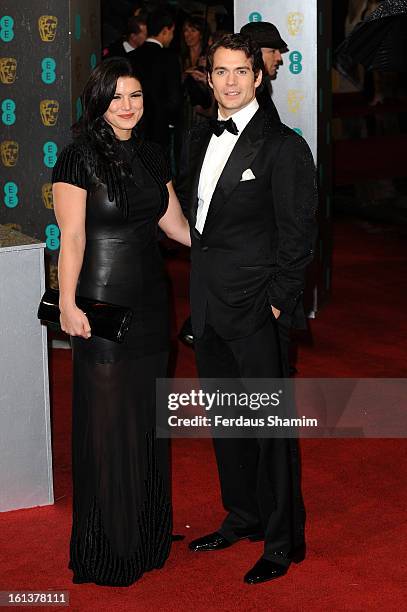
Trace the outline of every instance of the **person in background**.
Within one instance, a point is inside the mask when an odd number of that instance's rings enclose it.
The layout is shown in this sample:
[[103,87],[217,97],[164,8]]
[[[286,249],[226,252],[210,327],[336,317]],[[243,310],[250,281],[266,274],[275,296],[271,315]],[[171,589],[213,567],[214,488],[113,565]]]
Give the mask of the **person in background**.
[[161,145],[168,157],[170,152],[170,133],[171,126],[176,126],[180,120],[182,104],[181,72],[178,57],[168,48],[174,36],[175,22],[173,15],[169,12],[160,10],[149,14],[147,20],[147,28],[149,35],[144,44],[128,54],[128,58],[132,63],[142,82],[145,105],[145,111],[143,119],[143,128],[146,139]]
[[127,28],[125,36],[114,42],[103,50],[103,58],[110,57],[126,57],[128,53],[141,46],[145,41],[147,37],[147,30],[146,19],[143,17],[130,17],[127,24]]
[[[170,237],[186,245],[190,244],[189,228],[174,192],[167,163],[160,147],[139,139],[137,128],[143,114],[143,90],[131,64],[126,58],[107,58],[93,70],[83,92],[83,115],[74,130],[75,139],[61,153],[53,170],[53,192],[55,213],[61,233],[59,276],[61,328],[71,336],[73,355],[73,428],[72,433],[73,513],[69,567],[73,570],[73,583],[93,583],[106,586],[129,586],[146,572],[163,566],[170,552],[172,524],[168,447],[167,442],[155,436],[155,378],[166,376],[169,344],[169,312],[167,281],[157,243],[157,225]],[[94,336],[85,313],[76,306],[75,294],[132,308],[133,314],[130,328],[121,344]]]
[[207,83],[206,68],[206,54],[210,33],[208,29],[209,26],[203,18],[198,16],[188,16],[184,22],[182,28],[181,53],[183,75],[182,73],[183,85],[183,119],[181,128],[183,132],[189,129],[193,124],[209,114],[210,114],[213,100],[212,93]]
[[259,45],[261,49],[264,67],[264,71],[263,82],[257,91],[256,96],[260,106],[266,108],[275,121],[280,121],[279,115],[272,98],[272,83],[277,77],[279,66],[283,64],[282,54],[288,51],[287,45],[281,37],[279,32],[276,26],[269,22],[252,22],[244,25],[239,32],[248,37]]

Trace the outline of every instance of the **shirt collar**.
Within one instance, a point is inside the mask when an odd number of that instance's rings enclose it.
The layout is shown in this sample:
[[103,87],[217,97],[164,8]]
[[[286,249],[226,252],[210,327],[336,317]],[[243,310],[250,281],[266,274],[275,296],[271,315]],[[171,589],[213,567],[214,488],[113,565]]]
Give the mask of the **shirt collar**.
[[[259,107],[258,101],[254,98],[249,104],[232,115],[231,116],[240,134],[246,126],[257,111]],[[225,120],[225,118],[221,115],[218,109],[218,119]]]
[[164,48],[163,47],[162,43],[158,40],[152,37],[148,37],[145,42],[151,42],[157,44],[162,48]]
[[127,42],[128,41],[123,41],[123,47],[124,49],[127,53],[134,50],[134,47]]

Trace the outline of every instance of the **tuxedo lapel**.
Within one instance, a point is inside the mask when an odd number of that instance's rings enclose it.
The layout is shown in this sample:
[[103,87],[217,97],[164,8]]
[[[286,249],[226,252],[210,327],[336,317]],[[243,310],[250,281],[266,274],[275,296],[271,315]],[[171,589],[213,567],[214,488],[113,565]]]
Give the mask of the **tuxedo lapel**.
[[[250,167],[264,141],[263,133],[264,115],[262,110],[259,108],[240,136],[225,166],[214,191],[203,231],[206,232],[211,225],[214,219],[227,201],[233,191],[239,183],[243,172]],[[199,167],[198,180],[200,170]]]

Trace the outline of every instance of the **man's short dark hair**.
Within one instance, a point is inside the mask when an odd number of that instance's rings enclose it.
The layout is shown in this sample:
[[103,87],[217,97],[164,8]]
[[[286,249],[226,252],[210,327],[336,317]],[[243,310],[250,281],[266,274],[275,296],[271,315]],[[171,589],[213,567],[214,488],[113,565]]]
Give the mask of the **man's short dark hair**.
[[126,33],[128,37],[132,34],[140,34],[141,30],[140,25],[146,25],[146,19],[141,18],[138,16],[133,16],[128,19]]
[[257,43],[246,36],[239,34],[227,34],[212,45],[208,51],[207,58],[207,70],[210,75],[213,70],[213,61],[215,52],[220,48],[223,48],[232,50],[243,51],[247,58],[251,60],[253,71],[256,78],[260,70],[263,70],[263,62],[261,49]]
[[149,36],[157,36],[165,27],[170,28],[175,25],[175,20],[173,15],[168,11],[154,11],[148,15],[147,22],[147,30]]

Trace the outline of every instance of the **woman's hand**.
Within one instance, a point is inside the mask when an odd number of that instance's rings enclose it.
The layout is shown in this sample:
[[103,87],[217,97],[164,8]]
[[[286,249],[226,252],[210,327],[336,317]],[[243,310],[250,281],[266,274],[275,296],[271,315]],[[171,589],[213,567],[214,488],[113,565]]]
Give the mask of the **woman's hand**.
[[61,311],[60,320],[61,329],[66,333],[72,336],[79,336],[85,339],[91,338],[91,328],[88,319],[83,311],[79,309],[76,305],[73,305],[68,307],[61,307],[60,310]]
[[185,75],[189,75],[193,77],[195,81],[205,84],[207,84],[207,76],[205,72],[199,71],[201,70],[190,68],[192,69],[188,69],[185,71]]

